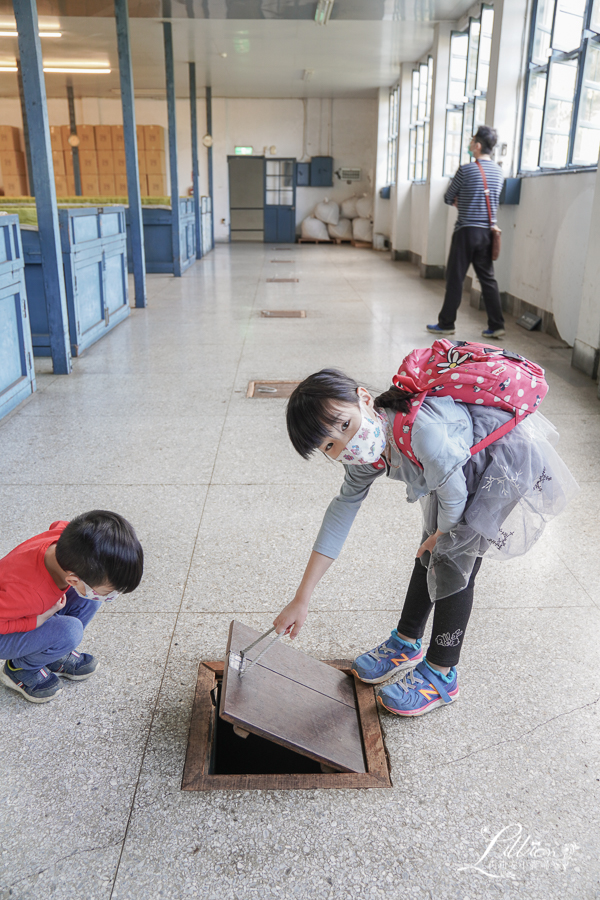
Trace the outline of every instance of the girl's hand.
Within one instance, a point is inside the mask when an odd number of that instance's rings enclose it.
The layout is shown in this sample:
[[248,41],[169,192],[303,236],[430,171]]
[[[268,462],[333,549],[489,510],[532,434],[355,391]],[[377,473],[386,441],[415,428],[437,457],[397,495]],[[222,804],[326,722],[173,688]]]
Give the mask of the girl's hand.
[[433,550],[437,542],[437,539],[444,533],[438,530],[434,534],[428,537],[427,539],[419,548],[416,555],[418,559],[426,552],[432,553]]
[[282,610],[273,623],[278,634],[284,632],[294,639],[299,633],[304,623],[308,613],[308,604],[295,598]]

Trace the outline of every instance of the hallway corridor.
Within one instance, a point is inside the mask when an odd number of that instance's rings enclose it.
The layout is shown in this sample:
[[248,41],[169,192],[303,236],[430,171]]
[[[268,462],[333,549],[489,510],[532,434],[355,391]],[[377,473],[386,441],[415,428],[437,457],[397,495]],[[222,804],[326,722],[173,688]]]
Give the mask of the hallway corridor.
[[[518,896],[520,900],[590,900],[600,895],[599,838],[600,560],[595,520],[600,503],[600,406],[595,382],[570,366],[571,350],[548,334],[524,332],[509,316],[503,345],[545,366],[551,390],[541,409],[560,431],[559,450],[583,490],[528,555],[505,564],[484,560],[460,668],[461,694],[458,703],[417,720],[380,715],[392,766],[393,790],[193,793],[180,790],[198,663],[223,658],[232,618],[264,632],[296,590],[325,509],[342,482],[342,469],[319,456],[305,463],[286,438],[284,400],[246,398],[249,380],[298,380],[324,366],[338,366],[375,391],[385,390],[406,352],[432,343],[424,325],[437,320],[444,282],[420,279],[417,268],[379,253],[344,246],[217,244],[215,251],[180,277],[148,276],[149,309],[133,309],[129,318],[74,362],[72,376],[38,375],[38,391],[0,424],[0,494],[3,510],[0,555],[59,520],[93,508],[115,509],[134,524],[145,551],[145,574],[139,590],[102,609],[87,630],[82,648],[99,657],[99,672],[87,682],[65,682],[57,700],[37,707],[0,685],[0,740],[8,774],[0,787],[3,823],[0,900],[272,900],[469,900]],[[420,509],[405,502],[404,488],[379,478],[358,516],[342,555],[318,588],[305,626],[294,646],[320,659],[350,658],[382,641],[395,625],[420,537]],[[455,339],[480,340],[486,314],[471,308],[464,296]],[[307,318],[261,319],[261,309],[305,309]],[[520,858],[508,850],[531,836]],[[486,847],[506,827],[503,836],[481,863]],[[297,278],[298,282],[268,283],[268,278]]]

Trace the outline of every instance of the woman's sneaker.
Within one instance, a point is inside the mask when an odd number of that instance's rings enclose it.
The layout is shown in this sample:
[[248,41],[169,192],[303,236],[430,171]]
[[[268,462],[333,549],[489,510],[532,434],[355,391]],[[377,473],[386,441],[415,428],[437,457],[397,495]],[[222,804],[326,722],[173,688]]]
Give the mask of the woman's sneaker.
[[59,680],[56,675],[44,667],[39,670],[27,670],[13,667],[8,659],[0,673],[0,678],[6,686],[18,692],[28,701],[36,703],[42,703],[50,701],[62,690]]
[[398,637],[397,629],[394,629],[388,639],[373,649],[357,657],[352,664],[352,671],[361,681],[372,684],[378,684],[388,679],[394,675],[415,667],[422,660],[424,653],[421,646],[421,639],[417,640],[415,644],[410,644]]
[[50,670],[60,676],[73,680],[84,680],[88,678],[95,672],[99,665],[96,659],[90,654],[73,651],[69,654],[47,666]]
[[391,713],[402,716],[417,716],[422,715],[440,706],[446,705],[454,701],[459,695],[456,667],[452,667],[448,676],[438,675],[423,660],[412,672],[408,672],[402,679],[395,683],[382,689],[378,696],[378,702]]

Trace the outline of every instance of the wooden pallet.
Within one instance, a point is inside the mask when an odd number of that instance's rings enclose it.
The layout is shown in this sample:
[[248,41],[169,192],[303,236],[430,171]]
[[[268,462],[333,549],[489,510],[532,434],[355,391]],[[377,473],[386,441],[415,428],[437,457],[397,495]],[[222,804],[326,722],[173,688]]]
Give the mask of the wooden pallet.
[[314,244],[332,243],[332,239],[319,239],[313,238],[299,237],[297,240],[298,243],[316,243]]
[[343,243],[352,243],[352,239],[350,238],[334,238],[333,241],[336,245],[339,245]]
[[373,245],[372,242],[363,241],[352,239],[351,243],[353,247],[361,249],[372,249]]

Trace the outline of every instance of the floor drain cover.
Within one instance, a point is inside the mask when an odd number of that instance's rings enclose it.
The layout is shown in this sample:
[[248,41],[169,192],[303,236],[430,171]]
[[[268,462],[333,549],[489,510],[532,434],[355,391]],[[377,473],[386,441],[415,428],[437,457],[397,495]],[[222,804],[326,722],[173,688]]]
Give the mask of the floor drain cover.
[[270,318],[278,317],[285,318],[302,318],[306,317],[306,310],[261,310],[261,317]]
[[294,262],[294,260],[293,260],[274,259],[276,260],[271,260],[272,265],[273,264],[290,264]]
[[272,278],[268,278],[265,280],[269,283],[286,283],[297,282],[300,280],[297,278],[278,278],[274,277]]
[[251,398],[260,398],[264,399],[275,398],[289,398],[296,386],[301,382],[295,381],[249,381],[246,397]]

